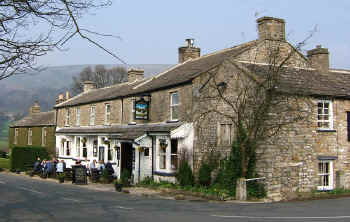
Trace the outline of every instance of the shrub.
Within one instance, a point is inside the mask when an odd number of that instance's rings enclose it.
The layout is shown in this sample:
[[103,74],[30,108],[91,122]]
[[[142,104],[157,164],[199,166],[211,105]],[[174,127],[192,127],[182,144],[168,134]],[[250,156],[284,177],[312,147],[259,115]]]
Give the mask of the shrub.
[[180,165],[177,173],[176,174],[176,178],[179,183],[182,187],[187,186],[193,186],[194,182],[194,178],[191,167],[189,165],[187,161],[183,160],[184,161],[180,161]]
[[258,198],[262,198],[266,197],[267,193],[264,184],[257,181],[248,181],[247,184],[247,196],[250,197]]
[[130,176],[131,176],[129,171],[127,169],[123,169],[122,174],[121,172],[120,180],[124,187],[125,186],[129,186],[129,182]]
[[43,160],[44,159],[49,159],[49,155],[45,147],[37,147],[31,146],[33,147],[15,147],[12,149],[11,162],[11,168],[14,169],[18,169],[23,171],[29,168],[32,168],[37,158],[38,157],[39,157]]
[[210,163],[203,162],[201,165],[201,166],[198,173],[198,183],[203,186],[209,186],[211,182],[211,175],[212,169],[209,164]]
[[105,167],[102,171],[100,179],[101,184],[102,183],[109,183],[111,180],[111,178],[109,174],[107,169]]

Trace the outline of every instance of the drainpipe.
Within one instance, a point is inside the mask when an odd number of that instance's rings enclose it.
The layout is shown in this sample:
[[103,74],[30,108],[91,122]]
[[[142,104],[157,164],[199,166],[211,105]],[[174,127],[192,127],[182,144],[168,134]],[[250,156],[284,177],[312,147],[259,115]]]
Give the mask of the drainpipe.
[[139,156],[138,161],[138,166],[139,164],[138,169],[138,181],[140,184],[140,158],[141,160],[140,156],[141,152],[139,150],[138,152],[138,158]]
[[151,159],[152,163],[152,179],[153,181],[154,169],[154,136],[151,136],[152,140],[152,157]]

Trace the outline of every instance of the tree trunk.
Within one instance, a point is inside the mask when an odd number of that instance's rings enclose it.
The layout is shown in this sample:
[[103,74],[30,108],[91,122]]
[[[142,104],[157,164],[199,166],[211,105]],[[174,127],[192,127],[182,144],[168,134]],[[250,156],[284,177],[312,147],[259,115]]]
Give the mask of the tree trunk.
[[247,200],[246,183],[246,179],[244,178],[238,178],[236,184],[236,200],[240,200],[243,201]]
[[241,145],[241,153],[242,161],[241,159],[242,175],[240,175],[244,178],[246,178],[247,174],[247,170],[246,157],[246,147],[244,143],[242,144]]

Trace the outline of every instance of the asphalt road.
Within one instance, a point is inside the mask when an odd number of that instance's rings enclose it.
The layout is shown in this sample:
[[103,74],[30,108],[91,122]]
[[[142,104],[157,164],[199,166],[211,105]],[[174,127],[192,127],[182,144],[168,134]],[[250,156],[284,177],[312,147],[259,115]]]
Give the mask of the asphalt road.
[[310,221],[350,221],[350,198],[326,200],[280,203],[261,203],[257,204],[219,203],[185,201],[169,200],[136,196],[122,193],[97,191],[74,185],[63,185],[52,181],[36,180],[31,178],[3,173],[0,173],[0,222],[25,221],[43,221],[47,222],[54,221],[82,221],[86,222],[91,221],[97,222],[108,221],[152,221],[156,222],[171,221],[181,222],[190,221],[198,221],[202,222],[211,221],[267,221],[271,222]]

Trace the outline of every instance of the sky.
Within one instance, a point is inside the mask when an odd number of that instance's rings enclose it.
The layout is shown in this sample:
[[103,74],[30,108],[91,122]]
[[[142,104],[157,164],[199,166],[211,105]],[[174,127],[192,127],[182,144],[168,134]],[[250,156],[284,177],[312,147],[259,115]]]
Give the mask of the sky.
[[[89,36],[116,54],[129,64],[176,64],[178,60],[178,47],[185,46],[185,38],[194,38],[196,46],[201,48],[202,55],[226,48],[252,40],[257,39],[256,24],[256,19],[263,16],[271,16],[285,19],[287,38],[290,42],[295,44],[305,39],[316,26],[318,30],[307,43],[303,50],[308,50],[320,45],[330,50],[330,64],[332,68],[350,69],[350,12],[350,0],[344,0],[216,0],[178,0],[174,1],[158,0],[113,0],[113,5],[107,8],[98,10],[83,17],[80,21],[81,27],[100,33],[116,35],[121,38],[102,37],[91,35]],[[80,38],[74,38],[65,45],[66,51],[55,51],[38,59],[38,64],[48,66],[72,65],[81,64],[119,64],[120,62],[95,46]]]

